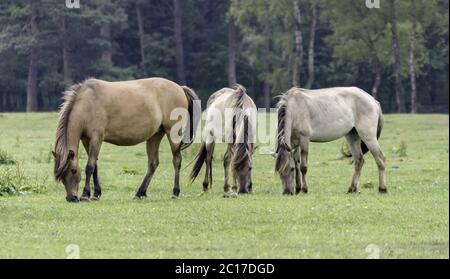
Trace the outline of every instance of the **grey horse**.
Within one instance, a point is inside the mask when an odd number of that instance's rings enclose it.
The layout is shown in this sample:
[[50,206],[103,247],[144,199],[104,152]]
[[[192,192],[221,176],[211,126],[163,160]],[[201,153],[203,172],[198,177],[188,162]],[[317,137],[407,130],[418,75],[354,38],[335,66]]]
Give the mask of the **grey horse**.
[[383,116],[380,104],[370,95],[357,87],[337,87],[324,89],[312,90],[297,88],[292,88],[282,95],[278,104],[278,126],[275,170],[280,176],[283,187],[283,194],[290,195],[294,193],[292,185],[295,176],[296,185],[295,193],[307,193],[308,189],[306,177],[308,165],[308,148],[309,142],[329,142],[345,136],[349,146],[355,167],[353,177],[348,192],[353,193],[358,192],[360,174],[364,162],[363,155],[370,151],[376,162],[379,174],[379,193],[387,193],[385,169],[385,159],[378,141],[383,125]]

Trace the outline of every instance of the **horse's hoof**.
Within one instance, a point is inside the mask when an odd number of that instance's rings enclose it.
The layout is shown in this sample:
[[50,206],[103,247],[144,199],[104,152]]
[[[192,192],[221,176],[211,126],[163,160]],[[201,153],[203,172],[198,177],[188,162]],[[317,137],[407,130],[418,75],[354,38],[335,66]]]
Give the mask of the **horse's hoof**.
[[80,202],[89,202],[90,198],[89,196],[84,196],[80,197]]
[[384,194],[388,193],[387,192],[387,188],[379,188],[379,193]]
[[172,200],[178,199],[178,196],[174,194],[172,194],[171,197]]
[[142,195],[138,196],[140,195],[135,195],[133,198],[133,200],[142,200],[146,198],[147,196],[146,195]]
[[89,200],[94,201],[99,201],[100,197],[101,196],[94,196]]
[[67,198],[66,196],[66,201],[71,203],[75,203],[79,202],[79,200],[77,196],[68,196]]
[[284,190],[283,195],[288,196],[292,196],[293,195],[292,191],[285,191]]
[[353,193],[357,193],[358,191],[356,187],[350,187],[347,192],[347,193],[352,194]]
[[232,191],[227,191],[229,192],[224,192],[223,197],[224,198],[231,198],[229,197],[234,198],[238,196],[238,195],[236,192]]

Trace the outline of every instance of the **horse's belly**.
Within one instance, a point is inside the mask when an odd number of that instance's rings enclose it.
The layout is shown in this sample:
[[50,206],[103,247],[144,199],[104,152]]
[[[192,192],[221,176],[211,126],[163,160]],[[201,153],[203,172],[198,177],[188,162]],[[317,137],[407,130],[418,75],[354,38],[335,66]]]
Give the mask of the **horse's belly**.
[[337,119],[333,121],[318,123],[312,127],[312,131],[311,135],[310,140],[314,142],[327,142],[335,140],[340,138],[348,134],[354,126],[353,122],[343,119]]
[[117,145],[122,146],[129,146],[138,144],[147,140],[155,133],[157,129],[150,124],[146,125],[145,123],[134,123],[132,126],[131,122],[126,125],[112,125],[106,130],[105,134],[104,141]]

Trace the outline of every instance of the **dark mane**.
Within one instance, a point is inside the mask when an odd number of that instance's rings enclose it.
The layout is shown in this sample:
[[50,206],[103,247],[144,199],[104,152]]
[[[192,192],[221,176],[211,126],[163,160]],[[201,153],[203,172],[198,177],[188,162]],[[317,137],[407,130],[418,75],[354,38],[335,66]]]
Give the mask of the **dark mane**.
[[[246,94],[246,90],[243,86],[238,84],[235,88],[235,92],[231,101],[231,107],[236,110],[234,111],[233,124],[233,137],[234,141],[233,150],[233,154],[231,162],[232,170],[235,172],[240,169],[251,160],[249,137],[249,132],[252,127],[247,115],[245,115],[244,108],[244,102]],[[243,131],[237,131],[235,127],[242,127]],[[238,136],[239,135],[244,138],[239,140]],[[238,123],[243,123],[243,125],[238,125]]]
[[84,83],[79,83],[72,86],[65,91],[62,98],[64,101],[60,107],[59,118],[56,135],[55,147],[54,154],[54,176],[57,181],[61,181],[62,177],[69,167],[69,151],[67,147],[67,128],[70,115],[71,112],[81,88],[82,88]]
[[248,132],[250,128],[251,130],[251,125],[249,121],[247,116],[244,116],[244,141],[241,143],[235,143],[233,147],[233,155],[231,163],[234,172],[244,167],[244,166],[250,162],[251,158],[250,149],[251,147],[248,141]]

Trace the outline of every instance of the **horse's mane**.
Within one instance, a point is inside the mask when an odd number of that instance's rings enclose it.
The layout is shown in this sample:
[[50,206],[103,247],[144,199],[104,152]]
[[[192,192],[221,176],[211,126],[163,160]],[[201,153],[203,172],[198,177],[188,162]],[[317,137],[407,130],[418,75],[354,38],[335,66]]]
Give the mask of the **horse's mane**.
[[[241,168],[251,159],[249,139],[249,131],[251,131],[252,127],[247,115],[245,115],[244,106],[244,102],[246,95],[246,88],[239,84],[234,87],[235,91],[232,97],[230,105],[234,110],[233,117],[233,138],[234,142],[233,149],[233,155],[231,159],[231,165],[234,172]],[[240,127],[244,131],[236,131],[236,127]],[[238,123],[242,123],[244,125],[238,125]],[[236,139],[238,136],[243,137]]]
[[208,99],[207,103],[207,107],[211,106],[209,105],[211,104],[220,96],[225,93],[229,90],[231,89],[229,88],[223,88],[219,90],[211,95]]
[[276,152],[277,156],[276,159],[275,170],[280,173],[284,172],[287,167],[289,162],[288,158],[291,148],[286,142],[285,131],[286,127],[287,101],[288,98],[297,88],[294,87],[281,95],[279,101],[277,105],[278,109],[278,126],[277,131]]
[[63,175],[65,174],[69,167],[70,160],[68,160],[69,155],[69,151],[67,145],[67,128],[70,114],[75,103],[78,95],[85,82],[73,85],[66,90],[63,94],[62,100],[64,101],[60,107],[59,118],[56,134],[55,148],[54,155],[54,176],[57,181],[61,180]]

